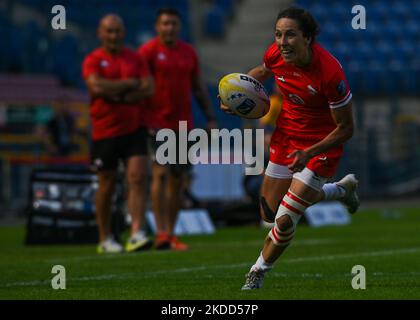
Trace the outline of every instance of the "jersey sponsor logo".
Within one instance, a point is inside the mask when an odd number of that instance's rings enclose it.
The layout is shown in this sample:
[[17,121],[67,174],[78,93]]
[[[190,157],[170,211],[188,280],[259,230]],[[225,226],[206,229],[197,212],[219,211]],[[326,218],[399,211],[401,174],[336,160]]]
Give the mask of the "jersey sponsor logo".
[[278,79],[279,80],[283,82],[286,82],[283,76],[279,76],[281,77],[277,77]]
[[100,65],[102,68],[105,68],[109,66],[109,62],[106,60],[101,60]]
[[248,98],[246,98],[236,109],[239,113],[243,115],[247,115],[256,105],[256,103],[252,100]]
[[301,77],[301,74],[296,72],[293,72],[293,76],[300,77]]
[[291,94],[291,92],[288,96],[290,100],[296,104],[303,104],[305,103],[303,99],[297,95],[295,94]]
[[166,55],[165,54],[161,52],[162,53],[159,53],[157,57],[158,59],[159,60],[164,61],[162,60],[166,60]]
[[317,91],[310,85],[307,86],[307,87],[309,91],[312,95],[316,95],[317,93]]
[[326,161],[327,160],[327,156],[325,156],[317,158],[322,161]]
[[339,84],[338,84],[336,88],[338,93],[339,93],[340,96],[343,96],[345,94],[346,90],[346,85],[344,81],[345,80],[341,80]]

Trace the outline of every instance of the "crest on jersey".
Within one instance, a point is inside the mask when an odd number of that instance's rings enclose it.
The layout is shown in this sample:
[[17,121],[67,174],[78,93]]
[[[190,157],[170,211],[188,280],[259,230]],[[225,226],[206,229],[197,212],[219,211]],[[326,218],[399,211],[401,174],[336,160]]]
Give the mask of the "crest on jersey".
[[339,93],[340,96],[343,96],[345,94],[346,90],[346,85],[344,81],[345,80],[341,80],[339,84],[338,84],[336,88],[338,93]]
[[162,61],[165,60],[166,60],[166,55],[165,54],[161,52],[161,53],[158,54],[157,58]]
[[256,105],[256,103],[252,100],[248,98],[246,98],[236,109],[239,113],[243,115],[247,115]]
[[109,62],[106,60],[101,60],[100,65],[102,68],[105,68],[109,66]]
[[291,101],[296,104],[303,104],[305,103],[303,99],[297,95],[295,94],[289,94],[288,96]]

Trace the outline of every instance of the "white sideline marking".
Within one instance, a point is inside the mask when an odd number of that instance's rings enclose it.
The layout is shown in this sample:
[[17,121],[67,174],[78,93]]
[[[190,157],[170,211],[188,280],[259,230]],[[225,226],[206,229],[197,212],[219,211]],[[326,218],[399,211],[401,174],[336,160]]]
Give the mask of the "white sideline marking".
[[[215,269],[227,269],[245,267],[250,267],[252,263],[246,262],[245,263],[194,267],[190,268],[182,268],[171,270],[162,270],[151,272],[124,273],[122,274],[108,274],[96,276],[89,276],[70,278],[69,281],[83,281],[106,280],[114,279],[119,280],[130,278],[148,277],[161,274],[178,273],[186,273],[194,271],[203,271]],[[287,259],[281,260],[281,263],[295,263],[313,261],[343,259],[361,257],[388,256],[389,255],[417,253],[420,252],[420,248],[408,248],[406,249],[389,250],[370,252],[364,252],[352,254],[344,254],[320,256]],[[17,282],[1,284],[0,287],[32,286],[45,285],[49,284],[51,280],[33,280],[35,281]],[[380,276],[384,275],[387,273],[377,273],[373,275]],[[278,276],[282,276],[282,273],[274,273]],[[417,273],[410,272],[406,274],[415,274]],[[304,273],[302,276],[311,274]]]

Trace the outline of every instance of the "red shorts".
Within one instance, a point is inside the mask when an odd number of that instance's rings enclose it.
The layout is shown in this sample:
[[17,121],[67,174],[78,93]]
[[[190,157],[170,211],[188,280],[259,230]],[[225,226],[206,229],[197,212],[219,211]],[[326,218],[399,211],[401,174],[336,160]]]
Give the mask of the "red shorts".
[[[323,139],[319,139],[304,137],[291,137],[284,133],[276,129],[272,136],[270,146],[270,155],[269,160],[276,164],[286,166],[292,163],[294,159],[292,158],[287,158],[287,156],[296,150],[303,150],[321,141]],[[343,145],[329,150],[312,158],[307,164],[307,168],[313,171],[322,177],[328,178],[333,176],[335,173],[339,164],[340,159],[343,152]]]

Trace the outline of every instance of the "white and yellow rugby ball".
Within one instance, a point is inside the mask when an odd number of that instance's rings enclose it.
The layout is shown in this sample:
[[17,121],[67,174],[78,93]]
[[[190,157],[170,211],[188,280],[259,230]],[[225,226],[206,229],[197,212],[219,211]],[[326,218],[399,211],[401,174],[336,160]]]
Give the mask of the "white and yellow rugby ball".
[[220,80],[218,89],[220,98],[223,104],[236,114],[241,117],[249,119],[257,119],[262,117],[267,114],[270,108],[270,100],[267,92],[263,85],[256,79],[246,74],[238,73],[233,73],[225,76]]

